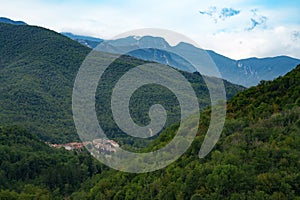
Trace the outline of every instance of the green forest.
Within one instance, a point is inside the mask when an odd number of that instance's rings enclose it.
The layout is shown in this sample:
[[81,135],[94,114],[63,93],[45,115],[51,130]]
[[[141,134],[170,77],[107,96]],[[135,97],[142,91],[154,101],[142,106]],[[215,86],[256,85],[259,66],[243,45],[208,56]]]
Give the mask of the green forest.
[[[113,171],[106,171],[97,175],[82,185],[81,189],[72,195],[72,199],[300,199],[300,175],[299,171],[300,163],[300,134],[300,65],[295,70],[273,81],[263,81],[258,85],[236,95],[228,103],[228,112],[224,129],[221,138],[212,152],[203,159],[199,159],[198,152],[209,124],[209,109],[205,110],[201,116],[200,126],[198,135],[189,149],[179,160],[164,169],[153,172],[138,175]],[[172,132],[176,131],[176,124],[160,135],[153,148],[163,144],[172,139]]]
[[[272,81],[263,81],[256,87],[246,88],[224,81],[228,99],[226,122],[220,139],[212,151],[204,158],[200,159],[198,153],[210,122],[209,94],[201,76],[196,73],[181,72],[191,84],[197,94],[201,110],[200,123],[197,135],[189,149],[176,161],[167,167],[153,172],[139,174],[127,173],[114,170],[102,164],[91,156],[87,150],[69,150],[52,148],[45,142],[60,143],[78,140],[72,117],[71,99],[73,83],[80,64],[91,50],[57,33],[43,28],[30,26],[17,26],[0,23],[0,171],[0,199],[74,199],[79,200],[106,199],[142,199],[259,199],[300,199],[300,64],[287,74]],[[114,139],[127,148],[134,148],[146,145],[145,149],[149,151],[161,148],[171,141],[179,126],[177,117],[178,103],[171,92],[159,87],[141,88],[131,102],[133,116],[138,123],[147,124],[149,120],[145,114],[153,104],[160,103],[165,106],[169,116],[168,127],[155,138],[147,143],[127,137],[114,124],[109,109],[108,98],[118,77],[130,69],[145,62],[128,56],[122,56],[108,69],[98,89],[106,92],[96,95],[96,106],[99,121],[105,124],[110,137]],[[150,97],[154,101],[147,101]]]

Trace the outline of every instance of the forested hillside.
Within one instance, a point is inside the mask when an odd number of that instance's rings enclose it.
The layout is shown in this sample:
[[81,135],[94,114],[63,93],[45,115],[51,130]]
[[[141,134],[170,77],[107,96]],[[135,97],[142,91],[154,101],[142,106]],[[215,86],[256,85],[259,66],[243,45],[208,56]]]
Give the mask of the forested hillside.
[[43,28],[27,26],[18,26],[0,23],[0,83],[0,105],[1,109],[0,114],[0,124],[5,125],[12,124],[25,126],[45,140],[52,141],[74,140],[76,137],[72,121],[71,100],[71,89],[78,69],[85,56],[89,53],[89,49],[57,33]]
[[[222,136],[213,151],[203,159],[199,159],[198,153],[209,123],[209,109],[202,114],[199,133],[189,150],[177,161],[164,169],[149,173],[139,174],[129,174],[112,170],[96,175],[90,180],[83,184],[81,190],[72,195],[73,199],[194,199],[300,199],[300,175],[299,171],[300,165],[300,97],[300,65],[295,70],[271,82],[262,82],[259,86],[251,88],[235,96],[228,104],[228,114]],[[176,129],[176,124],[162,134],[154,144],[158,145],[165,144]]]

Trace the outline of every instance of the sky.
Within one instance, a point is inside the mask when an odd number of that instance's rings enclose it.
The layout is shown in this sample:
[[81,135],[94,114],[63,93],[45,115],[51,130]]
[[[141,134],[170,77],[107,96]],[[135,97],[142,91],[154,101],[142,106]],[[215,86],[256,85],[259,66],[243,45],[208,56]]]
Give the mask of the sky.
[[212,50],[233,59],[240,59],[252,57],[269,57],[283,55],[300,58],[300,0],[199,0],[9,0],[0,0],[0,16],[23,21],[31,25],[41,26],[59,32],[71,32],[75,34],[92,36],[104,39],[109,39],[119,34],[136,29],[147,28],[154,28],[167,29],[180,33],[193,40],[202,48]]

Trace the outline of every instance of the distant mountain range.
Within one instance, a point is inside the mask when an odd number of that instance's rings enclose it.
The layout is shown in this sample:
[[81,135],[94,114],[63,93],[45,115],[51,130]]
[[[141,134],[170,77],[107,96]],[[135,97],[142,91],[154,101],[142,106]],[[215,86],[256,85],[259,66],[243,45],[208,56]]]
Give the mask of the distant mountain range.
[[[193,58],[193,64],[197,66],[202,66],[200,71],[201,75],[214,76],[205,62],[205,57],[210,56],[218,68],[223,79],[230,81],[230,82],[248,87],[256,85],[262,80],[272,80],[280,76],[282,76],[296,67],[300,63],[300,59],[293,58],[286,56],[279,56],[267,58],[250,58],[238,60],[231,59],[215,52],[210,50],[204,50],[187,43],[182,42],[174,46],[169,45],[165,39],[158,37],[145,36],[143,37],[131,36],[124,38],[114,40],[104,41],[103,39],[87,36],[76,35],[68,32],[63,32],[61,34],[74,40],[90,48],[96,48],[99,44],[103,43],[101,50],[113,53],[126,54],[136,58],[148,61],[152,61],[171,66],[180,70],[190,72],[195,72],[196,70],[192,64],[180,56],[183,51]],[[2,17],[0,19],[0,23],[7,23],[17,25],[26,25],[26,23],[21,21],[16,21]]]
[[[145,60],[152,61],[171,66],[175,68],[189,72],[195,72],[196,70],[191,63],[179,56],[181,52],[187,52],[192,55],[194,64],[205,65],[204,60],[202,55],[209,55],[217,66],[223,78],[228,81],[248,87],[256,85],[262,80],[273,80],[273,79],[283,75],[295,68],[300,62],[300,60],[286,56],[281,56],[266,58],[250,58],[238,60],[231,59],[210,50],[204,50],[183,42],[180,43],[175,46],[170,46],[165,39],[158,37],[145,36],[143,37],[130,36],[128,37],[115,40],[105,41],[106,44],[102,46],[101,50],[113,53],[121,53],[128,52],[127,54],[134,57]],[[97,42],[93,37],[90,41],[88,36],[76,36],[63,33],[65,35],[79,42],[84,45],[94,48],[104,41],[100,38]],[[211,76],[209,69],[202,68],[201,74]]]
[[102,42],[103,40],[98,38],[87,36],[83,36],[77,35],[67,32],[62,32],[61,34],[70,38],[90,48],[94,48]]

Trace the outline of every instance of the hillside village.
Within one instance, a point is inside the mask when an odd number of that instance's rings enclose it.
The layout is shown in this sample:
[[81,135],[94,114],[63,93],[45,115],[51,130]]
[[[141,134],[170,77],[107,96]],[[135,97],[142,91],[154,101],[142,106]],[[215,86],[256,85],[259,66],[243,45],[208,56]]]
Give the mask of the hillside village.
[[83,150],[84,147],[88,145],[93,145],[91,146],[101,153],[115,153],[119,147],[119,144],[113,140],[105,139],[95,139],[91,142],[92,141],[80,142],[74,142],[63,144],[53,144],[47,143],[50,147],[57,148],[65,148],[65,149],[70,151],[73,150],[79,151]]

